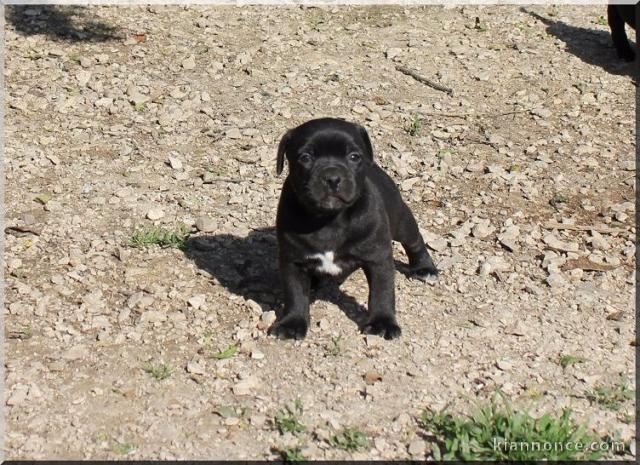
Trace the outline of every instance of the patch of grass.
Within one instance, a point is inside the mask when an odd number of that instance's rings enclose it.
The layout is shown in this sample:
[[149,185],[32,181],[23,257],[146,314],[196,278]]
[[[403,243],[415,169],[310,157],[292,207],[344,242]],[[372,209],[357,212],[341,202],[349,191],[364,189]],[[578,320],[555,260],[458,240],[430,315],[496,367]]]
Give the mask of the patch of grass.
[[329,442],[332,446],[350,452],[354,452],[371,448],[371,443],[365,434],[356,428],[347,428],[338,434],[331,437]]
[[418,136],[422,127],[422,119],[418,116],[416,116],[412,121],[410,126],[407,131],[412,136]]
[[29,50],[23,57],[27,59],[34,60],[34,61],[39,59],[43,58],[43,54],[40,53],[33,50]]
[[635,419],[635,416],[633,415],[628,414],[624,414],[618,417],[618,419],[622,422],[626,424],[630,424],[634,423]]
[[291,448],[286,448],[278,449],[277,451],[285,462],[306,461],[307,459],[302,453],[300,447],[293,447]]
[[566,194],[562,193],[556,193],[553,198],[549,201],[550,205],[557,208],[560,204],[566,203],[569,201],[569,197]]
[[563,369],[573,365],[581,363],[586,363],[587,359],[579,356],[567,355],[561,355],[558,362],[560,364]]
[[228,348],[212,356],[214,358],[220,360],[228,359],[233,357],[236,354],[237,350],[237,346],[229,346]]
[[136,446],[130,443],[116,443],[112,448],[113,452],[120,455],[126,455],[136,449]]
[[449,155],[453,156],[454,155],[454,151],[450,149],[446,148],[445,149],[441,149],[437,152],[436,156],[439,158],[443,158],[444,156]]
[[326,355],[329,356],[337,356],[341,354],[342,349],[340,344],[342,339],[341,336],[336,337],[332,338],[331,343],[326,349]]
[[[603,451],[590,451],[587,446],[594,442],[596,438],[587,433],[585,426],[576,424],[571,421],[571,412],[567,409],[558,417],[547,414],[538,419],[531,417],[528,412],[515,412],[503,396],[504,407],[499,409],[495,395],[487,406],[482,407],[470,417],[458,417],[444,411],[439,412],[425,411],[422,415],[419,422],[422,428],[436,436],[437,442],[432,445],[435,460],[593,460],[602,457]],[[574,445],[578,443],[585,444],[583,448],[556,447],[555,444],[568,445],[570,442]],[[545,450],[545,444],[552,444],[551,450]]]
[[634,399],[635,395],[634,391],[629,386],[628,380],[622,378],[619,383],[612,386],[601,386],[592,391],[586,393],[586,398],[591,402],[596,402],[604,408],[613,411],[619,411],[626,402]]
[[296,399],[292,407],[289,407],[285,410],[281,410],[277,412],[274,418],[274,424],[281,434],[288,432],[295,434],[304,432],[307,430],[306,426],[301,423],[299,419],[303,412],[302,402],[298,399]]
[[35,197],[34,200],[35,201],[43,205],[46,205],[52,198],[53,197],[49,194],[44,193],[46,194],[41,194]]
[[595,22],[597,24],[603,26],[607,26],[608,24],[608,23],[607,19],[603,16],[599,16]]
[[547,15],[550,17],[556,17],[559,13],[558,9],[554,6],[553,6],[547,11]]
[[134,105],[134,110],[138,112],[143,112],[147,111],[147,107],[146,103],[138,103]]
[[167,363],[162,363],[157,365],[153,365],[149,364],[143,368],[145,372],[153,376],[156,380],[160,381],[168,378],[172,374],[173,370],[172,366]]
[[135,248],[142,248],[157,245],[164,248],[171,248],[184,249],[186,246],[186,241],[190,233],[187,227],[183,225],[179,229],[178,231],[172,231],[156,228],[145,230],[136,230],[130,239],[129,246]]
[[68,55],[69,60],[70,60],[78,64],[80,63],[80,56],[77,52],[73,52]]

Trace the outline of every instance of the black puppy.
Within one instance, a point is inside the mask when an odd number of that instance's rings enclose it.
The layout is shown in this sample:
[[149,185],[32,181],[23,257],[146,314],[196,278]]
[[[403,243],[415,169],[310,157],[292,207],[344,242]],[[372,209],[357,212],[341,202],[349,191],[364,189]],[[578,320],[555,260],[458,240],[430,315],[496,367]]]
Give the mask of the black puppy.
[[608,17],[608,23],[610,27],[613,42],[619,58],[632,62],[635,58],[635,53],[628,41],[625,31],[625,23],[635,30],[636,28],[636,13],[638,9],[638,4],[634,5],[613,5],[609,4],[607,9]]
[[303,339],[309,327],[309,296],[312,279],[321,275],[346,276],[358,268],[363,269],[369,284],[369,317],[362,331],[368,334],[376,334],[391,339],[400,336],[401,330],[395,319],[394,264],[392,252],[392,240],[400,241],[408,255],[410,269],[415,276],[424,280],[434,279],[438,272],[426,248],[413,215],[402,199],[394,181],[373,162],[373,151],[367,132],[363,127],[340,119],[324,118],[309,121],[287,132],[280,141],[277,156],[277,174],[283,171],[285,153],[291,170],[282,190],[277,213],[277,230],[280,272],[284,287],[284,313],[270,329],[270,333],[283,338]]

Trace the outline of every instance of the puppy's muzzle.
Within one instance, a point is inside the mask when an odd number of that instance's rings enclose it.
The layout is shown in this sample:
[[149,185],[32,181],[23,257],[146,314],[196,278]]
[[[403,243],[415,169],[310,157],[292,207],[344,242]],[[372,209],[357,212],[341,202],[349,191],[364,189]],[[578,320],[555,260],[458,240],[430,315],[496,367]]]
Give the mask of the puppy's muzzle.
[[337,193],[340,189],[343,179],[342,175],[338,169],[331,167],[324,169],[321,173],[321,178],[328,191],[332,193]]

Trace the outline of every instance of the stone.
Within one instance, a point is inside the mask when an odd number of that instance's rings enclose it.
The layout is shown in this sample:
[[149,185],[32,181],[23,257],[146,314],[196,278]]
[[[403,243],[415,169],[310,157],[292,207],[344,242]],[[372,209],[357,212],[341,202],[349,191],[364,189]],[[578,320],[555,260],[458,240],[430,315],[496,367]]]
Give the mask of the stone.
[[233,393],[240,396],[248,395],[252,394],[256,392],[260,385],[260,379],[253,375],[250,375],[235,384],[232,389]]
[[561,273],[557,272],[553,272],[549,274],[550,275],[546,278],[546,282],[550,287],[555,288],[561,288],[565,287],[569,284],[568,283]]
[[184,70],[191,70],[195,69],[196,65],[195,59],[193,55],[191,55],[183,60],[181,64]]
[[413,456],[424,456],[426,451],[426,447],[425,442],[417,438],[411,441],[408,446],[408,453]]
[[164,211],[160,208],[159,207],[156,207],[149,209],[146,214],[146,217],[150,220],[155,221],[160,219],[164,217],[165,215]]
[[511,270],[510,264],[501,256],[491,256],[481,265],[479,274],[482,276],[487,276],[493,272],[506,272]]
[[490,219],[483,219],[473,226],[471,233],[474,237],[480,239],[484,239],[488,237],[496,229],[490,225]]
[[197,310],[200,309],[205,302],[207,297],[203,294],[197,294],[190,298],[187,302],[190,306]]
[[544,243],[555,249],[562,251],[569,252],[578,252],[579,248],[578,244],[574,242],[564,242],[559,239],[554,233],[549,233],[544,235],[542,239]]
[[202,216],[197,218],[195,224],[197,229],[202,232],[214,232],[218,228],[218,224],[216,220],[210,217],[206,216]]
[[181,160],[175,156],[169,156],[167,162],[173,170],[181,170],[183,169],[183,165]]
[[204,361],[199,359],[197,360],[193,360],[187,363],[186,369],[188,373],[192,374],[201,375],[205,375],[206,373],[206,366]]

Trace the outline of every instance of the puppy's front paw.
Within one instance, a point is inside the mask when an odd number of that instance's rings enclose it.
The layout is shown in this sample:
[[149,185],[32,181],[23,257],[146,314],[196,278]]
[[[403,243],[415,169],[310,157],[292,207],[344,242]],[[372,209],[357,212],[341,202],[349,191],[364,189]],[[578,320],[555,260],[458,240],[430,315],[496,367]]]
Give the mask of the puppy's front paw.
[[416,278],[424,282],[431,283],[436,282],[438,278],[439,272],[435,266],[425,266],[427,267],[422,267],[411,271],[411,275]]
[[274,323],[269,330],[268,333],[282,339],[292,339],[301,340],[306,336],[309,323],[305,318],[297,315],[285,317],[281,320]]
[[394,320],[392,317],[379,317],[373,319],[363,327],[363,333],[381,336],[388,340],[396,338],[401,335],[401,329]]

